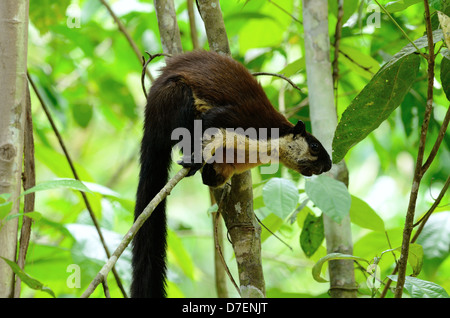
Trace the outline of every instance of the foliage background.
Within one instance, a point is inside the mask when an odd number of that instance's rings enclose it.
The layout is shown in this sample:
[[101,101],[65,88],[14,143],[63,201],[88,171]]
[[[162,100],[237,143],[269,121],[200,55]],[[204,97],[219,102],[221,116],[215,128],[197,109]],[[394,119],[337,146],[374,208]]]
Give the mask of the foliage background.
[[[97,0],[30,1],[29,72],[53,115],[75,163],[81,179],[99,192],[88,196],[99,219],[111,252],[132,223],[138,172],[138,152],[141,135],[141,120],[145,101],[140,82],[142,63],[137,58],[101,2]],[[389,245],[383,230],[352,225],[354,254],[370,260],[387,250],[401,245],[401,236],[417,151],[420,125],[426,98],[426,63],[422,60],[418,79],[400,107],[375,131],[346,155],[350,176],[349,189],[351,194],[365,201],[381,218],[390,240]],[[72,190],[57,189],[37,193],[36,210],[44,216],[34,222],[25,271],[52,289],[57,297],[79,297],[105,261],[104,253],[80,195]],[[250,70],[283,73],[307,92],[305,72],[300,0],[254,1],[226,0],[221,3],[233,57],[246,65]],[[209,193],[197,175],[181,182],[174,190],[168,201],[169,221],[169,297],[214,297],[213,248]],[[291,246],[293,250],[263,230],[263,263],[268,297],[327,297],[328,285],[316,282],[311,275],[312,265],[327,252],[323,244],[311,257],[306,257],[299,244],[301,229],[308,213],[320,213],[311,203],[293,218],[282,219],[267,207],[263,198],[263,187],[268,177],[254,169],[255,207],[258,218]],[[381,12],[379,27],[367,23],[374,6],[363,1],[347,0],[344,7],[344,25],[340,49],[349,57],[339,56],[340,75],[337,98],[339,116],[383,63],[408,43],[393,23]],[[419,278],[435,282],[450,292],[450,211],[447,198],[429,222],[419,242],[424,248],[424,266]],[[32,92],[32,98],[37,166],[37,183],[58,178],[72,178],[72,174],[36,97]],[[153,1],[120,0],[110,1],[113,11],[119,16],[142,52],[158,53],[162,51]],[[294,122],[308,119],[306,96],[280,80],[265,76],[259,78],[270,100]],[[430,207],[450,172],[450,137],[447,132],[437,158],[422,181],[417,208],[418,217]],[[392,15],[413,40],[424,35],[423,3],[418,3]],[[429,140],[434,140],[449,103],[437,79]],[[175,1],[184,51],[192,50],[186,1]],[[118,262],[117,269],[127,288],[130,280],[130,254],[128,250]],[[282,168],[276,176],[292,180],[299,190],[301,201],[305,198],[303,177]],[[66,269],[72,263],[81,267],[81,288],[70,288],[67,280],[70,274]],[[379,264],[382,279],[392,272],[393,254],[386,253]],[[337,13],[336,1],[329,1],[329,23],[332,43]],[[74,8],[81,8],[80,27],[71,28],[67,25]],[[356,277],[362,295],[370,295],[365,276],[357,270]],[[23,284],[22,297],[48,297],[47,293],[31,290]],[[197,25],[201,45],[207,49],[206,35],[197,14]],[[236,273],[231,247],[226,247],[226,258],[235,277]],[[112,298],[122,296],[110,274],[109,283]],[[154,77],[165,61],[161,59],[148,65]],[[442,55],[436,59],[438,80]],[[103,297],[99,287],[92,297]],[[230,294],[236,296],[234,289],[229,285]],[[433,20],[437,28],[437,18],[434,13]],[[431,5],[440,6],[437,0]]]

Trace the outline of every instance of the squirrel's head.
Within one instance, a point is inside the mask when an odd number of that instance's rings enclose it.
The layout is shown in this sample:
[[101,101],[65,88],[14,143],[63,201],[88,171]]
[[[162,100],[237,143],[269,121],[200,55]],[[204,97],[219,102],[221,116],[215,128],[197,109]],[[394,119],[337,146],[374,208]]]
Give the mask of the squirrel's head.
[[312,135],[306,131],[305,124],[301,121],[298,122],[289,133],[280,138],[280,161],[289,168],[294,170],[306,176],[317,175],[328,171],[331,169],[332,163],[329,155],[320,142]]

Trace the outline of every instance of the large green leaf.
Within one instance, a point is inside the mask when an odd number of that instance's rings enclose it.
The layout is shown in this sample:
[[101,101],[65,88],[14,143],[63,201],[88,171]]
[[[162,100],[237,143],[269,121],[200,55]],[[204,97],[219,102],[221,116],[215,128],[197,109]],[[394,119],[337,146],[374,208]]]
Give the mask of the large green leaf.
[[307,195],[320,210],[336,222],[340,223],[344,216],[348,215],[351,204],[351,197],[345,185],[341,182],[325,175],[321,175],[319,176],[315,176],[306,180],[305,189]]
[[322,216],[318,217],[312,214],[308,213],[304,222],[302,230],[300,237],[300,245],[303,251],[308,258],[313,255],[322,243],[324,239],[324,227],[323,220]]
[[354,196],[351,196],[351,201],[350,214],[351,222],[361,227],[373,230],[375,231],[384,232],[385,230],[384,222],[378,214],[364,201]]
[[414,82],[419,68],[420,58],[417,54],[411,54],[401,59],[388,67],[383,67],[364,88],[361,92],[352,102],[344,112],[340,121],[337,127],[333,141],[333,163],[341,162],[348,150],[366,137],[382,123],[402,101]]
[[[404,289],[406,289],[412,298],[448,298],[450,297],[447,293],[444,288],[432,282],[427,281],[423,280],[414,277],[407,276],[405,279]],[[388,275],[389,278],[394,281],[397,281],[397,275]]]
[[39,191],[55,189],[66,188],[77,190],[85,192],[91,192],[81,181],[73,179],[69,179],[65,178],[67,179],[59,179],[43,182],[27,190],[20,195],[25,195],[31,193]]
[[385,7],[386,10],[392,13],[405,10],[407,8],[412,5],[413,5],[423,1],[421,0],[400,0],[396,1],[393,1],[386,4]]
[[267,208],[276,215],[283,219],[285,219],[289,214],[293,212],[296,207],[298,203],[299,197],[298,189],[293,182],[287,179],[277,178],[273,178],[264,185],[263,190],[263,196],[264,202]]
[[[391,66],[396,63],[400,60],[409,55],[417,52],[416,47],[420,49],[428,47],[428,39],[427,35],[425,35],[414,41],[414,45],[411,43],[409,43],[405,46],[390,59],[382,68],[386,68]],[[433,42],[434,44],[443,40],[444,38],[442,29],[433,30],[432,34]]]
[[421,234],[418,239],[418,243],[422,245],[426,258],[430,259],[434,259],[442,261],[449,255],[450,251],[450,212],[442,212],[440,213],[434,214],[430,217],[425,225]]

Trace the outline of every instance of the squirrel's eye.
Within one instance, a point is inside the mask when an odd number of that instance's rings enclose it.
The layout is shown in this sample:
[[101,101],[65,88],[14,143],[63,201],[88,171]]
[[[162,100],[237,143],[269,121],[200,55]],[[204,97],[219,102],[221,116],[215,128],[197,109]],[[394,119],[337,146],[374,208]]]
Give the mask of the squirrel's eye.
[[319,150],[319,145],[316,143],[312,143],[308,146],[310,146],[310,152],[314,155],[318,154]]

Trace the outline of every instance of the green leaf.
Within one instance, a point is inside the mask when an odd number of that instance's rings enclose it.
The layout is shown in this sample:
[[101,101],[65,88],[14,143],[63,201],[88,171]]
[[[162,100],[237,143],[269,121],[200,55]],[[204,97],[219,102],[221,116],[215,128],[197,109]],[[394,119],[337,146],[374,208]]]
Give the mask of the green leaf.
[[12,201],[8,201],[11,196],[10,194],[6,193],[0,195],[0,220],[4,219],[10,212],[12,207],[13,203]]
[[[450,298],[450,297],[444,288],[432,282],[427,281],[419,279],[415,277],[406,276],[405,279],[404,289],[406,289],[412,298]],[[397,283],[398,275],[388,275],[389,278]]]
[[290,63],[283,68],[279,73],[287,77],[289,77],[293,75],[298,73],[301,70],[305,68],[305,58],[303,57],[300,58]]
[[52,1],[54,0],[42,0],[38,1],[31,1],[29,11],[30,19],[40,32],[41,34],[45,34],[49,29],[49,27],[54,25],[59,24],[63,21],[66,22],[67,18],[66,14],[66,10],[70,3],[70,0]]
[[330,253],[324,257],[320,258],[313,267],[312,272],[313,278],[318,282],[327,282],[327,280],[321,277],[320,274],[322,270],[322,266],[328,261],[333,260],[351,260],[362,261],[368,263],[368,261],[363,258],[356,256],[346,254],[338,253]]
[[423,258],[424,254],[422,245],[417,244],[410,244],[409,249],[408,257],[408,261],[411,266],[413,270],[413,272],[412,276],[417,276],[420,272],[422,268],[423,262]]
[[78,125],[84,128],[86,128],[91,120],[93,116],[93,110],[92,106],[85,104],[77,104],[72,106],[72,113],[75,120]]
[[43,217],[41,213],[34,211],[31,212],[21,213],[16,214],[8,215],[6,219],[7,221],[9,220],[23,216],[26,216],[34,220],[34,221],[38,221],[42,219],[42,217]]
[[168,230],[168,251],[174,259],[176,264],[180,267],[184,274],[191,279],[194,280],[194,265],[191,258],[189,254],[185,249],[183,245],[182,240],[178,237],[174,231]]
[[435,259],[443,261],[449,254],[450,250],[450,212],[443,212],[431,215],[423,229],[421,234],[418,239],[417,243],[423,247],[426,258],[431,259]]
[[52,180],[44,182],[41,183],[25,191],[20,195],[22,196],[34,192],[46,190],[65,188],[91,193],[91,192],[81,181],[73,179],[55,179],[57,180]]
[[351,198],[350,216],[351,222],[361,227],[369,229],[376,231],[383,232],[385,231],[385,227],[384,222],[378,214],[364,201],[352,195]]
[[325,175],[318,176],[314,176],[306,180],[305,189],[308,196],[318,208],[336,222],[339,223],[349,212],[351,204],[351,197],[345,185],[341,182]]
[[[417,51],[416,47],[420,49],[423,48],[428,47],[428,40],[427,35],[425,35],[414,41],[415,46],[410,43],[405,46],[390,59],[383,67],[383,69],[386,68],[391,67],[391,66],[407,56],[417,52]],[[438,42],[443,40],[443,34],[442,29],[439,29],[432,32],[433,38],[433,42],[434,44]]]
[[317,250],[322,243],[324,239],[324,230],[323,219],[322,215],[318,217],[312,214],[308,214],[305,219],[300,237],[300,245],[303,251],[307,257],[312,256]]
[[380,68],[379,62],[369,55],[365,54],[359,49],[354,48],[349,46],[341,45],[339,49],[343,52],[343,56],[340,61],[346,65],[349,69],[370,80],[373,76]]
[[33,278],[27,274],[14,262],[5,258],[0,256],[10,267],[13,271],[21,280],[23,282],[32,289],[35,290],[39,290],[45,292],[49,294],[53,297],[56,298],[56,297],[53,291],[49,288],[36,279]]
[[419,68],[420,58],[416,53],[405,57],[389,67],[383,67],[372,79],[345,110],[337,127],[333,141],[333,162],[336,163],[342,160],[349,149],[365,138],[383,122],[402,101],[406,94],[410,89],[416,77]]
[[[262,227],[261,238],[261,242],[263,242],[279,229],[280,229],[283,224],[283,219],[273,213],[271,213],[260,222],[266,226]],[[271,230],[269,232],[266,228],[266,227]]]
[[262,195],[263,193],[263,197],[264,203],[269,210],[282,219],[285,219],[289,214],[293,212],[297,205],[298,204],[299,196],[298,190],[294,183],[291,180],[279,178],[273,178],[264,185]]
[[386,10],[391,13],[402,11],[409,7],[410,6],[423,1],[421,0],[399,0],[397,1],[393,1],[386,4],[385,7]]
[[[343,1],[343,10],[344,14],[342,18],[342,22],[345,23],[353,14],[357,9],[359,4],[359,1],[355,0],[346,0],[348,1]],[[337,1],[331,0],[328,1],[329,12],[333,13],[337,18],[338,12],[338,8]]]
[[443,90],[449,101],[450,101],[450,50],[445,50],[446,54],[443,52],[443,57],[441,62],[440,77],[441,82]]

